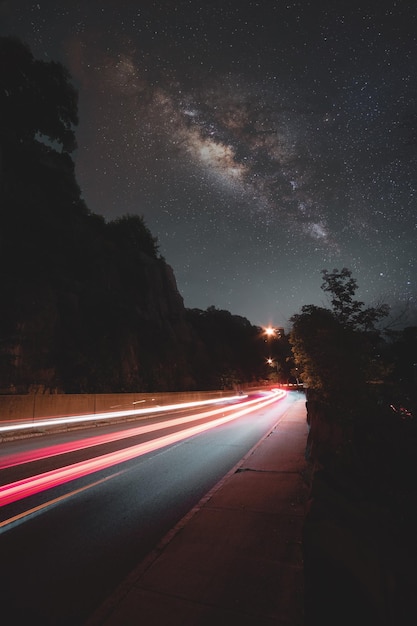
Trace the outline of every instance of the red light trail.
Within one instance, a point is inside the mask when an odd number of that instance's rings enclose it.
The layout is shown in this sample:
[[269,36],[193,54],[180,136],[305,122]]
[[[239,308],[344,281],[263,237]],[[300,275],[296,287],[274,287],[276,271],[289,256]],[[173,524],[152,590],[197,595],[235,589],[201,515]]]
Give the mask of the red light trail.
[[[221,408],[191,416],[170,420],[157,424],[139,427],[133,431],[147,432],[185,423],[227,412],[231,414],[198,425],[120,450],[23,479],[0,487],[0,506],[4,506],[24,498],[90,474],[113,466],[175,443],[236,419],[253,411],[273,403],[285,396],[287,392],[275,390],[273,394],[267,398],[252,400],[243,405]],[[50,448],[50,453],[45,452],[47,448],[40,452],[41,456],[35,458],[43,458],[69,451],[68,446],[72,450],[86,447],[86,439],[81,441]],[[94,438],[91,447],[107,441],[121,439],[132,436],[132,430]],[[9,466],[15,464],[9,458]],[[27,462],[27,457],[20,462]],[[29,460],[35,460],[33,455]]]

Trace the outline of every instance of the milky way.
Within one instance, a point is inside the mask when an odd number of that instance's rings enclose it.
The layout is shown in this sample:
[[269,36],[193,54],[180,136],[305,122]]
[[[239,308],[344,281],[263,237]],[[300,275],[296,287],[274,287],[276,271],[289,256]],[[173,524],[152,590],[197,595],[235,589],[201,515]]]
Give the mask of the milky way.
[[75,158],[78,179],[89,209],[110,219],[130,212],[142,215],[154,235],[158,237],[161,253],[173,267],[186,306],[202,308],[213,305],[247,317],[254,323],[286,325],[290,316],[307,303],[324,304],[319,270],[348,267],[360,283],[360,296],[369,304],[382,301],[412,311],[416,308],[417,170],[417,11],[408,1],[345,2],[180,2],[100,2],[91,0],[74,7],[70,1],[0,2],[1,34],[20,36],[38,58],[59,60],[69,68],[80,95],[80,117]]

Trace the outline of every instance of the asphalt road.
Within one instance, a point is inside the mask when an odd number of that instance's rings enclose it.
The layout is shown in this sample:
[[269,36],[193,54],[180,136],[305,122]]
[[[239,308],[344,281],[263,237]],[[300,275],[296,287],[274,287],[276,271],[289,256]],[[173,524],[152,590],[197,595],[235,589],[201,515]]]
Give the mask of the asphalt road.
[[[2,509],[2,520],[22,513],[23,509],[33,511],[13,523],[0,527],[0,595],[3,607],[9,607],[10,624],[80,625],[179,520],[270,430],[294,398],[290,393],[287,398],[253,413],[166,447],[31,497]],[[87,455],[84,450],[67,455],[69,462],[74,462]],[[2,472],[2,483],[7,471],[14,481],[20,470],[11,468]],[[20,444],[25,448],[35,446],[33,441]],[[41,467],[50,467],[53,461],[44,460]],[[36,446],[45,444],[42,437]],[[2,454],[8,448],[2,444]]]

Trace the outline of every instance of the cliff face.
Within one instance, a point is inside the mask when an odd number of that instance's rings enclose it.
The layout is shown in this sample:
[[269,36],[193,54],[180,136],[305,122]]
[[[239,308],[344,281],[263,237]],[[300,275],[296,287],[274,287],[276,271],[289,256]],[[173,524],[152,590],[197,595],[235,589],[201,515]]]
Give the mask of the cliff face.
[[21,151],[19,166],[11,159],[2,162],[7,181],[0,191],[0,276],[2,287],[0,307],[0,391],[4,393],[24,393],[32,391],[91,392],[144,391],[193,389],[194,383],[188,363],[192,331],[185,319],[185,310],[172,270],[158,254],[156,242],[139,216],[128,216],[109,223],[88,211],[81,198],[71,159],[44,146]]
[[131,312],[128,316],[127,334],[120,342],[120,361],[124,370],[123,377],[125,382],[131,380],[131,387],[137,389],[138,384],[143,391],[159,390],[163,391],[176,390],[188,390],[196,388],[196,382],[193,377],[191,356],[196,339],[192,328],[187,321],[183,300],[178,290],[173,270],[163,259],[153,259],[141,254],[141,274],[140,287],[136,293],[132,292]]
[[20,155],[19,167],[9,159],[6,163],[7,183],[0,191],[0,279],[2,287],[0,306],[0,393],[56,392],[65,393],[92,393],[174,391],[218,388],[261,377],[258,364],[263,364],[256,339],[259,330],[244,319],[224,311],[196,311],[190,316],[178,291],[173,270],[158,253],[157,243],[139,215],[125,216],[108,223],[101,217],[88,211],[82,200],[74,175],[74,166],[68,155],[56,153],[44,146],[32,147]]
[[142,313],[143,317],[153,319],[155,316],[161,320],[178,320],[184,318],[184,306],[183,299],[178,289],[173,269],[162,259],[153,259],[146,255],[142,254],[140,258],[142,262],[144,279],[147,285],[147,298],[141,303]]
[[183,303],[176,287],[172,271],[159,256],[155,239],[139,216],[130,216],[106,223],[103,218],[90,212],[83,201],[75,175],[71,154],[76,146],[74,130],[78,122],[77,94],[67,70],[59,64],[36,60],[26,46],[14,39],[0,38],[0,108],[2,112],[0,125],[0,391],[24,393],[33,390],[72,392],[101,392],[192,388],[186,357],[191,332],[186,323]]
[[[77,95],[64,66],[36,60],[26,46],[15,39],[0,38],[0,217],[0,393],[55,392],[105,392],[190,390],[216,387],[222,379],[231,380],[248,353],[256,362],[260,359],[253,347],[253,329],[236,318],[232,321],[240,329],[239,340],[225,350],[224,345],[230,342],[231,332],[220,334],[216,328],[229,320],[217,319],[213,333],[207,334],[207,325],[194,331],[177,288],[173,271],[158,254],[157,242],[138,215],[124,216],[106,224],[103,217],[91,213],[85,205],[75,175],[71,154],[76,146],[74,130],[78,122]],[[253,375],[251,368],[246,366],[238,377],[249,381]]]
[[1,347],[1,391],[25,393],[29,391],[98,392],[169,390],[193,389],[194,384],[189,368],[187,355],[191,345],[193,332],[185,319],[185,311],[182,298],[177,289],[172,269],[161,259],[153,259],[142,254],[141,277],[140,284],[132,284],[127,292],[118,273],[113,271],[111,286],[107,284],[107,275],[103,274],[101,283],[91,279],[87,265],[85,282],[59,283],[53,285],[46,275],[35,284],[20,284],[22,291],[8,290],[7,307],[10,313],[7,326],[3,315],[2,326],[4,340]]

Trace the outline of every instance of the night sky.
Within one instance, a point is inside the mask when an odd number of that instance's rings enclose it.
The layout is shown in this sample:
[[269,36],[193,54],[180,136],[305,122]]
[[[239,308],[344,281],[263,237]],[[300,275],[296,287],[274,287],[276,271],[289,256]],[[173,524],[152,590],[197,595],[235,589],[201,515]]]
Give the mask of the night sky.
[[383,302],[417,311],[417,3],[410,0],[339,1],[331,0],[268,1],[222,0],[209,1],[45,0],[0,0],[0,34],[17,36],[28,44],[37,59],[60,61],[69,69],[79,93],[78,149],[74,156],[78,181],[89,210],[111,219],[127,214],[143,215],[167,262],[172,266],[186,306],[204,309],[211,305],[248,318],[253,324],[288,326],[288,319],[305,304],[326,305],[319,270],[348,267],[360,285],[358,296],[370,305]]

